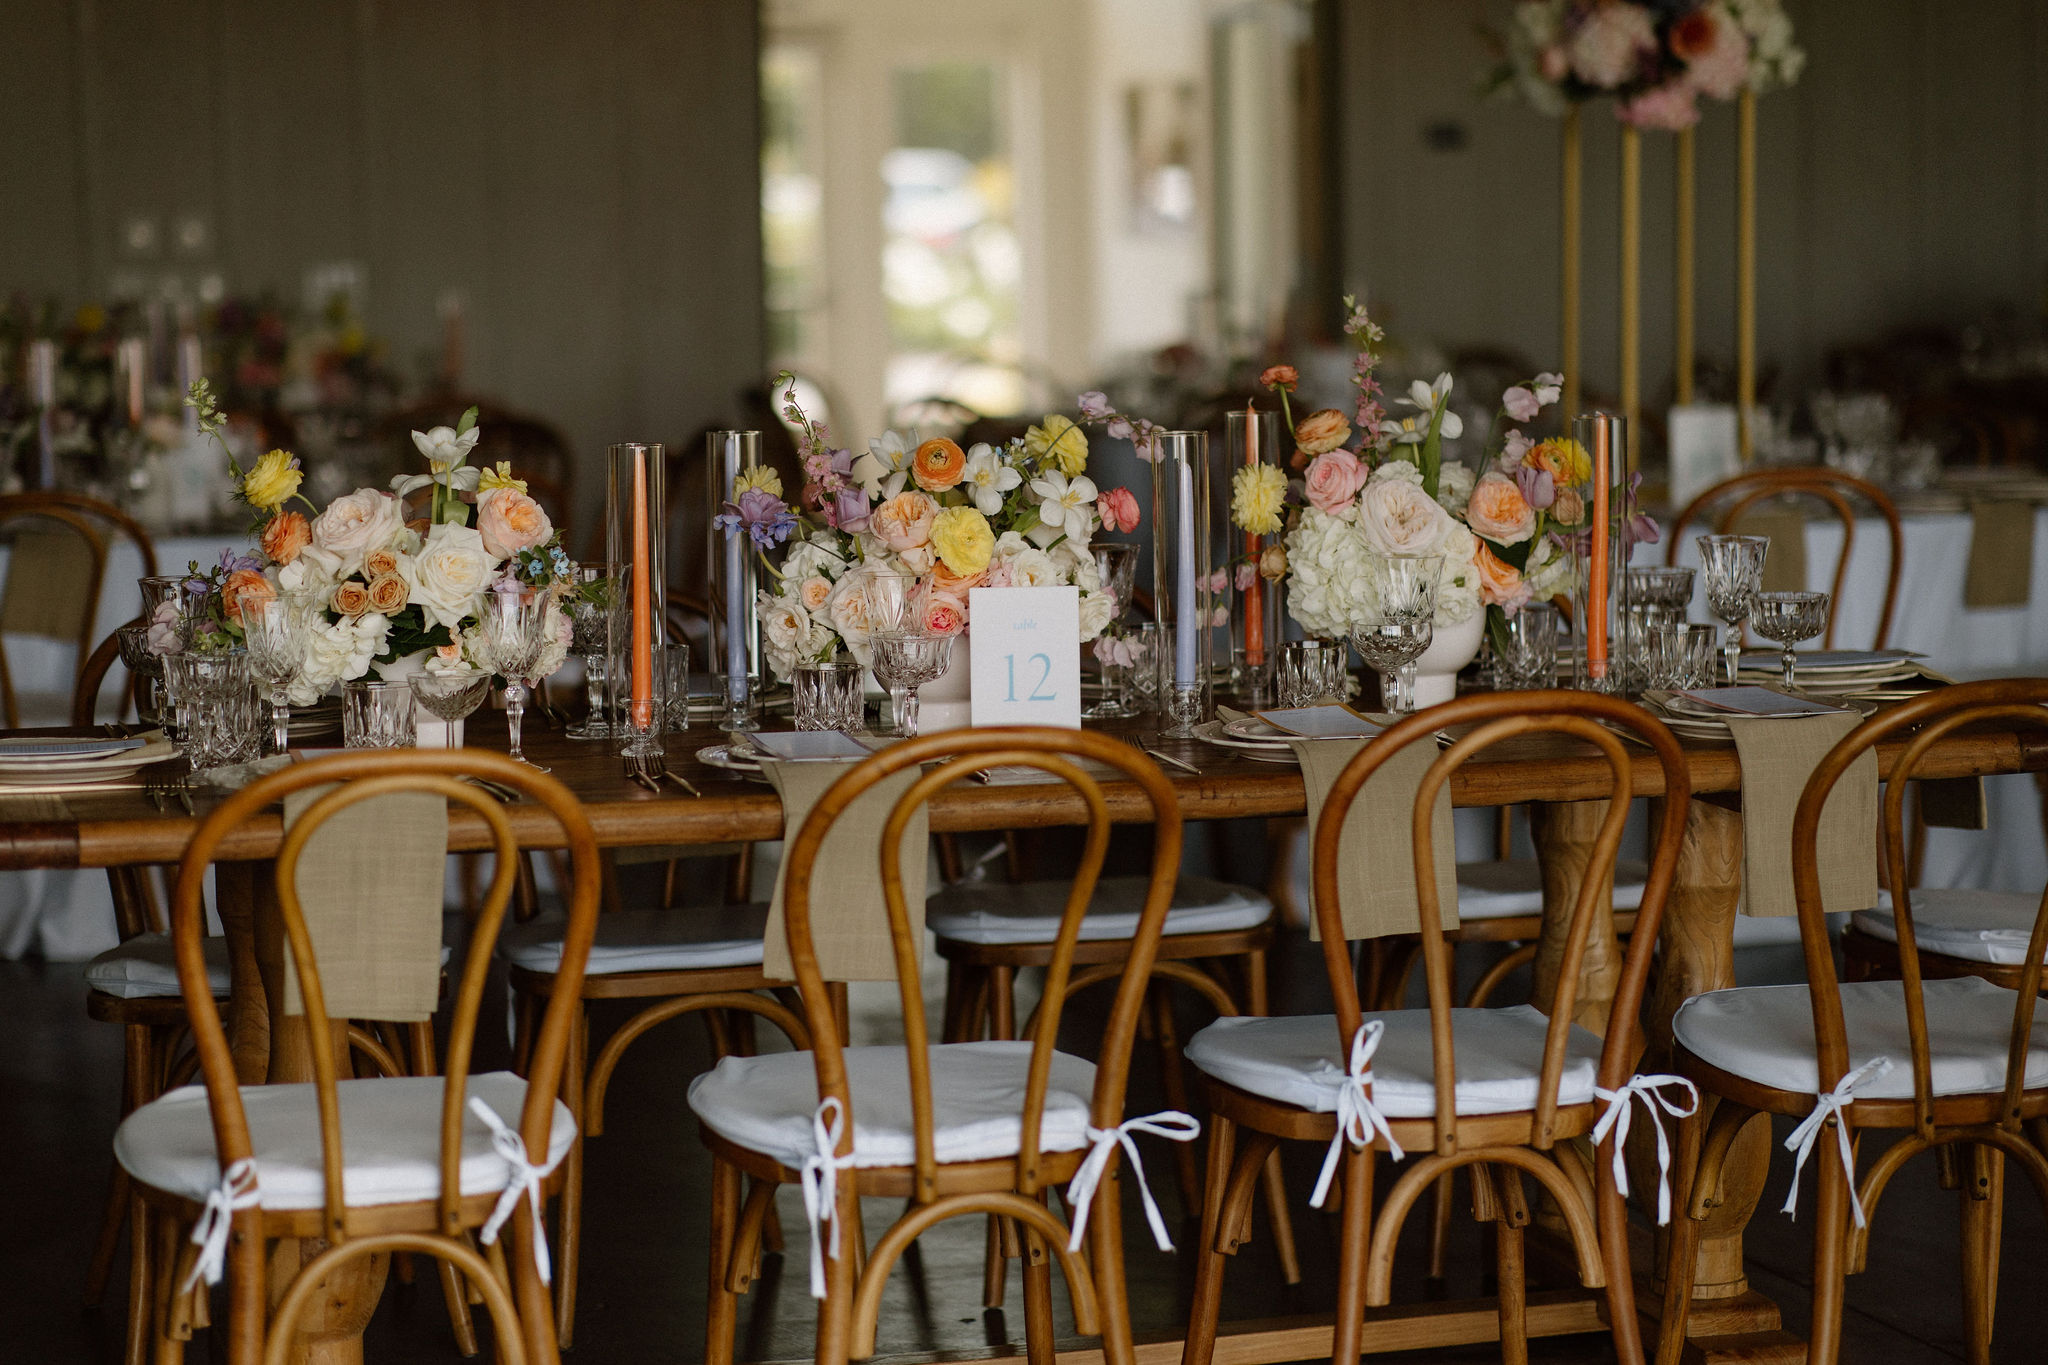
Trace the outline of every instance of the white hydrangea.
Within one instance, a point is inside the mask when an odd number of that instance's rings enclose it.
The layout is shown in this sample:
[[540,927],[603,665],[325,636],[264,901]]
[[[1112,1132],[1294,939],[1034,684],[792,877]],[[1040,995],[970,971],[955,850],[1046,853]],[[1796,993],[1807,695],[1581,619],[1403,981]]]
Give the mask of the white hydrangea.
[[1571,556],[1546,535],[1531,552],[1528,564],[1524,567],[1524,580],[1530,588],[1533,601],[1542,602],[1568,590],[1570,586],[1572,563]]
[[390,628],[389,619],[378,613],[367,613],[357,618],[319,625],[310,632],[302,671],[290,690],[290,702],[296,706],[311,706],[340,682],[365,676],[375,658],[384,651]]
[[1284,538],[1288,556],[1287,607],[1289,614],[1313,637],[1340,637],[1348,635],[1354,622],[1365,618],[1372,605],[1368,562],[1370,554],[1356,525],[1306,506],[1294,528]]
[[792,541],[782,561],[781,568],[786,581],[795,582],[811,576],[820,576],[837,579],[847,569],[847,553],[836,531],[819,531],[806,540]]
[[1476,481],[1473,471],[1461,462],[1446,461],[1440,467],[1437,500],[1453,517],[1463,518]]
[[1368,483],[1403,482],[1421,486],[1424,477],[1418,466],[1406,459],[1388,459],[1375,468],[1369,477]]
[[561,668],[566,661],[573,634],[573,624],[569,616],[559,608],[551,607],[548,613],[549,638],[535,667],[534,679],[543,679],[551,676]]
[[1442,555],[1444,561],[1438,587],[1437,608],[1434,620],[1438,627],[1460,624],[1470,619],[1480,608],[1478,573],[1475,564],[1479,541],[1462,522],[1451,521],[1435,552]]

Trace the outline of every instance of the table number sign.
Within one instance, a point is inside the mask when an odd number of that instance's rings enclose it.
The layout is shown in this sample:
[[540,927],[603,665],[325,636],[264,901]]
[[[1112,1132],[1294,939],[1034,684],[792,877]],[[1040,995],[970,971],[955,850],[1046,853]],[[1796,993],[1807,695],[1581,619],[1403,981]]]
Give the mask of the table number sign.
[[1080,655],[1077,587],[971,589],[969,617],[972,629],[971,674],[971,721],[975,726],[1019,724],[1080,728]]

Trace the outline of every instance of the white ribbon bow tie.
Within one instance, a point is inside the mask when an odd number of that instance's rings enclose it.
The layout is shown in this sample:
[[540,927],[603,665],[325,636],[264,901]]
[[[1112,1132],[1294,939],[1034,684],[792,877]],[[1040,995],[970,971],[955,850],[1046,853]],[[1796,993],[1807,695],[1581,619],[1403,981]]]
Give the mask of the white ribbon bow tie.
[[[1624,1149],[1631,1125],[1632,1101],[1639,1099],[1648,1112],[1655,1135],[1658,1166],[1658,1225],[1668,1225],[1671,1216],[1669,1171],[1671,1154],[1670,1143],[1659,1110],[1681,1120],[1693,1116],[1699,1109],[1699,1094],[1695,1085],[1685,1078],[1667,1074],[1634,1075],[1619,1091],[1595,1087],[1595,1096],[1608,1104],[1590,1135],[1596,1146],[1613,1133],[1612,1170],[1618,1193],[1626,1198],[1629,1187]],[[1657,1091],[1674,1087],[1682,1089],[1690,1103],[1683,1108]]]
[[533,1256],[541,1281],[551,1284],[551,1264],[541,1207],[542,1183],[548,1169],[530,1162],[522,1137],[479,1097],[471,1096],[467,1105],[482,1121],[490,1132],[493,1149],[509,1166],[507,1183],[479,1237],[484,1245],[492,1244],[524,1195],[529,1203],[532,1221]]
[[[805,1158],[800,1174],[803,1199],[810,1232],[810,1288],[813,1299],[827,1298],[824,1259],[827,1254],[836,1261],[840,1253],[841,1229],[836,1213],[836,1172],[855,1166],[854,1155],[838,1156],[835,1151],[845,1130],[845,1111],[837,1097],[828,1097],[820,1103],[813,1117],[814,1153]],[[829,1248],[821,1244],[820,1223],[830,1223]]]
[[201,1215],[195,1224],[189,1241],[201,1250],[180,1287],[180,1294],[190,1292],[202,1276],[208,1285],[217,1285],[223,1276],[233,1212],[254,1207],[261,1203],[253,1161],[246,1158],[234,1162],[223,1174],[219,1187],[208,1193]]
[[1189,1115],[1176,1111],[1165,1111],[1132,1119],[1110,1129],[1087,1128],[1091,1149],[1068,1186],[1067,1201],[1073,1217],[1068,1251],[1080,1251],[1094,1198],[1111,1156],[1119,1146],[1127,1153],[1137,1181],[1145,1213],[1159,1250],[1171,1252],[1174,1248],[1151,1191],[1132,1133],[1141,1132],[1183,1143],[1195,1140],[1202,1131],[1199,1122]]
[[1352,1040],[1347,1071],[1339,1084],[1337,1110],[1337,1130],[1329,1146],[1311,1198],[1311,1206],[1321,1209],[1332,1185],[1346,1142],[1362,1149],[1371,1143],[1376,1132],[1384,1138],[1394,1160],[1401,1160],[1405,1155],[1380,1111],[1373,1105],[1367,1088],[1373,1079],[1370,1064],[1384,1033],[1384,1021],[1370,1019],[1362,1024]]
[[1866,1225],[1865,1213],[1856,1189],[1854,1155],[1848,1125],[1839,1116],[1853,1100],[1853,1091],[1866,1081],[1884,1076],[1894,1067],[1889,1056],[1878,1056],[1850,1072],[1830,1092],[1820,1095],[1814,1108],[1786,1139],[1783,1147],[1796,1153],[1795,1167],[1790,1190],[1780,1211],[1795,1217],[1801,1174],[1823,1125],[1831,1115],[1837,1116],[1836,1129],[1839,1157],[1849,1183],[1849,1195],[1854,1225],[1860,1228]]

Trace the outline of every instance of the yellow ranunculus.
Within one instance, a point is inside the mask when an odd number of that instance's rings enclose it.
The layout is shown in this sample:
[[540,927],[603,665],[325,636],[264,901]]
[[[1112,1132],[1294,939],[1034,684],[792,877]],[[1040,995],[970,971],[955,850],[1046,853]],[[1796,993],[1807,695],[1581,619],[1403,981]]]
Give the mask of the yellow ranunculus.
[[501,461],[494,468],[486,467],[479,471],[477,490],[479,494],[497,489],[512,489],[524,494],[528,489],[527,481],[512,477],[510,461]]
[[978,574],[988,567],[992,556],[994,541],[993,531],[987,518],[971,505],[943,508],[934,519],[931,534],[931,544],[948,571],[959,577],[969,577]]
[[1088,446],[1085,431],[1062,414],[1051,414],[1043,418],[1042,423],[1028,428],[1025,439],[1026,452],[1042,463],[1055,467],[1070,478],[1081,474],[1087,464]]
[[1246,533],[1261,535],[1277,534],[1283,528],[1282,513],[1287,486],[1286,476],[1277,467],[1261,463],[1239,467],[1233,475],[1232,517],[1235,524]]
[[280,449],[274,449],[260,457],[244,477],[242,484],[243,497],[252,507],[273,512],[298,492],[303,478],[294,456]]
[[759,490],[779,498],[783,495],[784,487],[778,472],[770,466],[756,466],[741,471],[734,479],[732,497],[735,501],[744,493],[751,490]]

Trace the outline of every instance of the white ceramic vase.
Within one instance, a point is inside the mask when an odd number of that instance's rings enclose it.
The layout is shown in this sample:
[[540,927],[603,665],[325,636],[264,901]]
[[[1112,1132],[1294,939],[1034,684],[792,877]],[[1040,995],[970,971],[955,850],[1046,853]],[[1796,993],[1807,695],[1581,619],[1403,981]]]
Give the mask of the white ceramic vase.
[[1417,660],[1415,684],[1415,706],[1419,710],[1451,700],[1456,696],[1457,674],[1477,656],[1484,640],[1486,614],[1483,607],[1478,609],[1462,624],[1435,626],[1431,647]]
[[[443,721],[415,701],[414,705],[416,748],[463,748],[465,721],[451,722]],[[387,664],[373,663],[372,667],[379,677],[388,682],[406,682],[424,671],[425,662],[435,654],[433,650],[427,649],[397,658]]]

